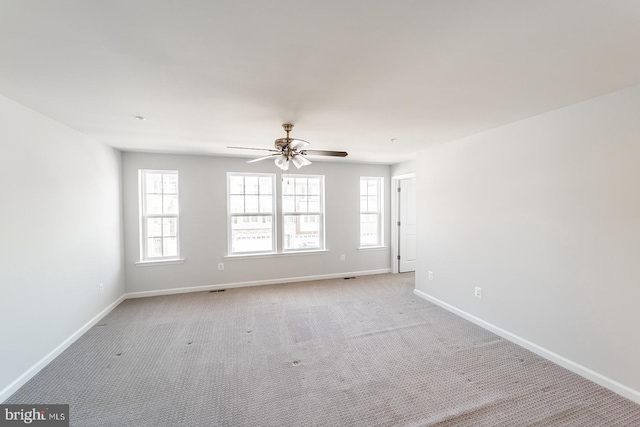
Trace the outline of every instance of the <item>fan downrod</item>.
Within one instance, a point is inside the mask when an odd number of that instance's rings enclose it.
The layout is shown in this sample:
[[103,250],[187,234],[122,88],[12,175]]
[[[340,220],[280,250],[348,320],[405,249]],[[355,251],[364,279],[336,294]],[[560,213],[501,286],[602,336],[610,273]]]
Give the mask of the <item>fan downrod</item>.
[[280,138],[275,140],[275,147],[283,151],[287,149],[292,140],[289,135],[289,134],[293,128],[294,124],[287,124],[287,123],[282,125],[282,126],[286,133],[286,137],[284,138]]

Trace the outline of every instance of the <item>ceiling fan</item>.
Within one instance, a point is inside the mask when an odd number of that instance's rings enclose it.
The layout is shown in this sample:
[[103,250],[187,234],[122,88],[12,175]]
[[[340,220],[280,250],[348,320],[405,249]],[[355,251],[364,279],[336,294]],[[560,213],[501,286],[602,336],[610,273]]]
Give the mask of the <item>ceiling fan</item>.
[[289,163],[293,163],[298,169],[304,166],[313,163],[306,158],[307,155],[322,156],[347,157],[348,153],[344,151],[310,150],[305,148],[311,144],[307,141],[290,137],[289,134],[293,128],[293,124],[283,124],[282,126],[286,133],[286,137],[277,139],[274,142],[275,149],[252,148],[246,147],[228,147],[226,148],[251,150],[270,151],[272,154],[247,161],[251,163],[273,158],[275,163],[281,170],[289,170]]

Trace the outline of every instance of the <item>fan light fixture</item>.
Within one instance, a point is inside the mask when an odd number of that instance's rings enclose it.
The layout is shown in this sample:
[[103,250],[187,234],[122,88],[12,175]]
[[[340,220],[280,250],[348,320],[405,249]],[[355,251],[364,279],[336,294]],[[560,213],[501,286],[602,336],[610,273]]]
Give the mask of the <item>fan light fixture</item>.
[[274,161],[276,165],[277,166],[281,169],[286,171],[287,170],[289,169],[289,159],[283,156],[278,156]]
[[300,167],[308,165],[312,163],[312,162],[305,158],[301,154],[291,158],[292,163],[299,169]]

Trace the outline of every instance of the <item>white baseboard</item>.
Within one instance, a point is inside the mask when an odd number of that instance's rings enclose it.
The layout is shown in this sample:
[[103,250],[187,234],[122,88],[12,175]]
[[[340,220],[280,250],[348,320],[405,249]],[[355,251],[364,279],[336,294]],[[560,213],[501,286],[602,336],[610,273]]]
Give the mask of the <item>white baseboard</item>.
[[387,269],[369,270],[365,271],[337,273],[309,276],[296,277],[240,282],[212,285],[208,285],[180,288],[174,288],[162,290],[133,292],[125,294],[125,298],[137,298],[177,294],[182,293],[199,292],[213,290],[236,288],[286,283],[309,281],[331,279],[347,277],[361,276],[390,273],[392,269],[386,268]]
[[126,298],[124,294],[95,316],[84,325],[45,356],[6,387],[0,391],[0,403],[3,402],[28,381],[72,344],[81,336],[110,312]]
[[443,308],[473,323],[533,352],[538,355],[567,369],[614,392],[636,403],[640,404],[640,392],[570,360],[538,345],[496,326],[423,292],[415,289],[414,294]]

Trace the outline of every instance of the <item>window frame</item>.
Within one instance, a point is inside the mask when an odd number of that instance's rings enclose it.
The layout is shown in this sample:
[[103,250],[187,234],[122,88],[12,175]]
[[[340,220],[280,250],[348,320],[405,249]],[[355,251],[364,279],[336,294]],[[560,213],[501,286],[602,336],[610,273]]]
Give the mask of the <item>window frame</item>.
[[[361,176],[359,182],[359,248],[375,248],[384,246],[384,177]],[[375,215],[377,218],[377,241],[373,244],[363,244],[362,238],[363,234],[363,225],[362,216],[364,215]],[[368,182],[375,181],[377,188],[377,202],[374,210],[371,210],[367,201],[367,210],[362,210],[362,197],[370,197],[368,192],[365,194],[362,193],[362,187],[363,181],[367,181],[366,189],[369,189]]]
[[[144,263],[161,262],[167,262],[181,260],[180,255],[180,205],[179,172],[175,170],[139,169],[138,172],[139,184],[138,188],[139,192],[139,216],[140,256],[140,262]],[[176,194],[178,207],[176,213],[169,214],[165,213],[148,213],[147,204],[147,195],[152,194],[147,191],[147,182],[146,177],[151,174],[170,175],[175,175],[176,179]],[[176,227],[175,233],[176,241],[176,254],[168,256],[149,256],[147,220],[151,218],[157,218],[162,220],[166,218],[171,218],[175,219]],[[163,188],[159,194],[163,196],[167,194],[173,195],[173,193],[165,193]]]
[[[324,251],[326,250],[325,221],[325,175],[297,174],[283,174],[280,188],[281,194],[280,198],[281,202],[279,207],[280,211],[280,220],[282,224],[282,232],[280,236],[280,242],[281,252],[286,254],[293,253]],[[292,211],[285,211],[285,196],[290,196],[290,194],[285,194],[285,185],[289,185],[286,180],[293,179],[311,179],[319,179],[319,211],[313,211],[300,212]],[[319,230],[318,236],[319,240],[319,247],[305,248],[285,248],[285,218],[289,216],[294,216],[298,217],[309,216],[318,216]],[[297,194],[295,194],[296,184],[293,184],[294,192],[294,199]],[[308,191],[306,195],[309,196]]]
[[[227,256],[243,256],[269,254],[277,253],[278,244],[277,223],[276,224],[277,216],[276,193],[277,192],[275,174],[271,173],[237,172],[227,172]],[[231,178],[234,176],[240,176],[244,178],[249,177],[269,177],[271,181],[271,204],[272,208],[270,213],[259,212],[249,213],[231,213],[231,196],[236,194],[231,194]],[[232,226],[234,218],[245,217],[257,217],[255,216],[271,217],[271,229],[272,241],[271,250],[239,251],[233,251],[233,233]],[[246,197],[246,191],[241,194]],[[258,196],[261,196],[258,189]]]

